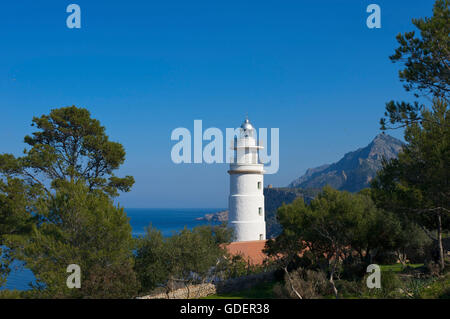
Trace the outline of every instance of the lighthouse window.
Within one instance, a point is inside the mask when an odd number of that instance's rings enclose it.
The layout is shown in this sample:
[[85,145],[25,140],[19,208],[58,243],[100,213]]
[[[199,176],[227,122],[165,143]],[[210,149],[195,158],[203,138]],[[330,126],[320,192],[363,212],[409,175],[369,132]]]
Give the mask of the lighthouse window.
[[262,216],[262,207],[259,207],[258,210],[259,215]]
[[261,189],[261,182],[259,182],[261,181],[257,182],[257,188],[260,189]]
[[260,234],[259,237],[260,240],[263,240],[263,234]]

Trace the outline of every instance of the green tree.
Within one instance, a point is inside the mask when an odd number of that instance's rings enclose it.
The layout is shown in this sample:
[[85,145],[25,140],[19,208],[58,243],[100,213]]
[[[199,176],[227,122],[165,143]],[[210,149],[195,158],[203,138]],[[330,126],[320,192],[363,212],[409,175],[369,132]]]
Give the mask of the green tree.
[[169,261],[167,258],[168,252],[166,242],[166,240],[160,231],[150,225],[146,231],[146,235],[138,239],[138,247],[136,255],[135,269],[142,288],[143,292],[148,292],[159,286],[161,286],[168,280],[170,272],[169,265]]
[[[129,223],[121,208],[115,208],[111,200],[121,191],[129,191],[135,180],[130,175],[123,178],[116,177],[114,173],[125,160],[125,151],[121,144],[109,141],[104,128],[97,119],[92,119],[88,110],[72,106],[52,110],[49,115],[33,118],[33,125],[38,129],[30,136],[25,136],[25,143],[31,147],[24,151],[24,156],[16,157],[10,154],[0,154],[0,245],[4,245],[1,257],[0,278],[4,277],[9,269],[8,265],[14,257],[22,260],[34,273],[38,280],[38,285],[33,288],[42,296],[73,297],[127,296],[131,291],[124,291],[133,285],[133,268],[130,242],[131,232]],[[67,275],[65,269],[71,263],[82,265],[84,288],[69,291],[62,286]],[[107,246],[101,241],[109,239],[114,240]],[[126,282],[130,284],[119,289],[118,285]],[[110,235],[105,234],[103,230],[111,231]]]
[[420,36],[417,36],[415,31],[408,32],[397,35],[397,40],[400,46],[395,50],[395,54],[389,58],[394,62],[401,62],[405,67],[399,71],[400,80],[406,84],[404,86],[407,91],[415,91],[416,97],[420,94],[439,98],[443,98],[449,101],[450,93],[450,42],[449,38],[450,28],[450,0],[439,0],[435,2],[433,10],[433,16],[429,18],[413,19],[412,22],[420,32]]
[[271,256],[277,258],[282,262],[286,274],[289,263],[296,260],[302,255],[309,259],[309,266],[313,268],[325,268],[328,274],[328,279],[337,298],[338,292],[334,281],[343,262],[352,260],[356,251],[360,257],[360,263],[368,265],[375,253],[387,249],[392,249],[395,242],[392,237],[395,229],[395,223],[391,224],[383,223],[386,216],[384,212],[376,208],[370,197],[365,194],[354,194],[347,192],[341,192],[325,186],[323,191],[307,206],[301,198],[297,199],[290,205],[284,205],[279,208],[277,217],[284,231],[275,239],[267,241],[266,252]]
[[0,286],[4,283],[9,271],[9,265],[11,261],[11,252],[9,248],[4,245],[5,236],[29,232],[33,219],[31,212],[35,210],[35,203],[37,197],[45,195],[39,187],[33,187],[28,185],[21,180],[16,178],[9,178],[4,180],[0,179]]
[[[399,72],[399,77],[407,91],[413,91],[416,97],[423,96],[433,100],[435,105],[440,100],[450,102],[450,30],[450,0],[437,0],[434,6],[432,18],[413,19],[413,23],[421,33],[419,37],[414,30],[397,36],[399,46],[390,58],[395,63],[402,63],[403,67]],[[385,117],[380,120],[382,130],[406,127],[413,123],[419,123],[432,120],[421,116],[425,106],[417,101],[413,103],[389,101],[386,105]]]
[[186,287],[195,282],[201,282],[215,275],[217,271],[221,269],[219,263],[226,254],[226,250],[223,244],[231,240],[231,231],[223,226],[201,226],[195,227],[192,231],[186,228],[166,238],[158,231],[151,227],[147,228],[147,233],[145,237],[141,238],[138,247],[136,259],[136,270],[142,286],[143,292],[147,292],[157,287],[165,287],[167,293],[179,285],[183,285]]
[[[392,62],[401,62],[404,67],[399,74],[400,80],[405,82],[405,90],[414,92],[416,97],[425,96],[433,102],[430,109],[416,102],[412,103],[390,101],[386,106],[385,118],[380,119],[381,130],[400,128],[405,128],[405,139],[407,143],[398,159],[387,162],[373,183],[374,197],[378,205],[393,211],[400,216],[414,220],[436,241],[440,267],[444,268],[444,257],[442,241],[442,233],[448,226],[450,196],[449,181],[450,143],[449,126],[449,112],[448,107],[450,92],[450,0],[436,0],[431,18],[413,19],[413,24],[420,30],[420,36],[416,36],[415,31],[397,35],[399,46],[391,57]],[[430,234],[427,230],[436,230],[437,236]]]
[[394,249],[397,258],[401,263],[405,267],[408,259],[412,263],[423,263],[428,259],[429,255],[426,251],[431,244],[431,240],[420,226],[412,220],[406,218],[401,221],[400,227],[400,231],[398,231],[394,237],[395,240]]
[[[374,180],[372,184],[374,198],[378,206],[394,212],[419,224],[437,244],[438,258],[441,269],[445,267],[442,239],[442,232],[449,229],[450,195],[450,187],[449,183],[450,177],[450,113],[447,103],[443,100],[436,100],[431,111],[426,109],[421,111],[422,123],[409,123],[405,130],[405,139],[407,143],[404,147],[398,158],[384,163],[383,168]],[[437,236],[433,235],[429,230],[436,230]]]
[[24,140],[31,148],[24,151],[24,157],[16,157],[10,154],[0,154],[0,173],[8,177],[15,177],[23,179],[30,185],[38,185],[48,193],[50,193],[49,187],[55,187],[59,181],[69,181],[73,182],[82,181],[91,189],[100,189],[111,196],[117,196],[119,191],[129,192],[134,182],[133,177],[129,176],[121,178],[115,176],[113,172],[118,169],[125,159],[125,150],[121,144],[110,141],[99,121],[91,118],[88,110],[71,106],[52,110],[49,115],[43,115],[39,117],[34,117],[32,123],[38,130],[30,136],[26,136]]

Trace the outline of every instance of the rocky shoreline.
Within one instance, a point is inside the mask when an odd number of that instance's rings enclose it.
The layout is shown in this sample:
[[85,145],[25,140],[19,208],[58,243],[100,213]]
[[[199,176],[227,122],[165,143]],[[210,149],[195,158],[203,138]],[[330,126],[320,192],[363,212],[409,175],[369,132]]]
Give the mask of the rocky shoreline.
[[228,219],[228,210],[223,210],[225,211],[221,211],[213,213],[206,214],[202,217],[199,217],[195,219],[201,221],[218,222],[226,222]]

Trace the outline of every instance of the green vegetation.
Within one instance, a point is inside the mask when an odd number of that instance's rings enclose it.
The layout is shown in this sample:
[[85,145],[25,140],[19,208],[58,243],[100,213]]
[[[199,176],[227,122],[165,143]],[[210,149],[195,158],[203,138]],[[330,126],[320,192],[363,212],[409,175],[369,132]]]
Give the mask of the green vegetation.
[[[415,96],[424,95],[449,100],[450,94],[450,68],[449,63],[450,59],[449,46],[449,39],[450,1],[446,0],[437,0],[434,5],[433,12],[433,16],[430,18],[412,19],[414,25],[420,32],[420,36],[416,35],[415,31],[408,32],[397,35],[397,40],[400,46],[395,50],[395,54],[389,58],[396,63],[401,62],[404,68],[399,71],[399,78],[404,84],[405,90],[415,92]],[[391,124],[395,124],[398,119],[408,119],[415,122],[419,120],[411,110],[394,107],[393,101],[387,105],[393,107],[393,109],[388,108],[387,110],[391,116],[396,113],[399,117],[390,117]],[[402,106],[408,107],[407,103]],[[382,121],[383,125],[387,121]]]
[[436,244],[437,257],[441,270],[445,268],[442,234],[450,229],[450,184],[450,170],[448,164],[450,160],[450,112],[448,106],[450,94],[450,52],[449,48],[450,18],[450,0],[437,0],[434,6],[433,17],[413,20],[414,25],[420,30],[420,38],[413,31],[397,37],[400,46],[391,58],[395,62],[402,62],[404,67],[399,73],[400,79],[405,83],[406,91],[414,91],[416,96],[426,95],[432,103],[430,108],[416,102],[412,103],[390,101],[386,106],[385,118],[381,120],[382,129],[405,127],[405,139],[407,143],[398,158],[384,163],[383,168],[372,184],[372,195],[378,206],[395,213],[403,221],[413,222],[422,227]]
[[[405,137],[408,143],[400,154],[398,158],[386,163],[373,183],[373,197],[378,206],[393,212],[404,222],[415,223],[421,226],[436,244],[436,249],[441,270],[444,270],[444,252],[442,240],[442,233],[450,227],[449,211],[450,195],[447,191],[450,187],[449,183],[450,171],[447,166],[450,161],[450,114],[447,103],[442,100],[435,100],[431,111],[425,109],[421,111],[422,124],[406,124]],[[433,237],[432,230],[436,233]]]
[[419,268],[424,266],[424,264],[407,264],[406,266],[399,263],[395,264],[389,265],[380,265],[381,271],[388,272],[393,272],[398,273],[403,271],[407,268],[411,268],[414,269]]
[[[377,260],[382,252],[395,251],[397,247],[403,245],[403,239],[401,225],[394,215],[377,208],[366,192],[355,194],[335,190],[326,186],[321,193],[307,205],[302,199],[298,199],[289,205],[283,205],[278,211],[278,219],[283,228],[282,232],[276,239],[268,241],[266,247],[266,253],[276,260],[285,274],[284,282],[289,286],[287,290],[302,298],[306,296],[316,297],[327,293],[327,289],[331,287],[334,297],[340,297],[336,279],[343,279],[353,282],[360,280],[364,276],[367,265]],[[311,287],[310,282],[322,282],[321,286],[315,285]]]
[[[51,298],[126,298],[136,295],[138,284],[133,268],[134,260],[132,252],[134,246],[129,221],[123,209],[113,204],[113,198],[121,191],[129,191],[134,182],[130,175],[120,179],[112,173],[124,162],[125,152],[121,144],[110,141],[99,121],[91,118],[89,112],[85,109],[74,106],[51,110],[50,114],[33,119],[33,125],[38,129],[30,136],[25,136],[25,143],[32,148],[24,150],[25,155],[17,158],[10,154],[0,154],[0,244],[7,247],[1,262],[3,275],[8,274],[10,261],[20,259],[34,274],[38,282],[27,296]],[[67,274],[66,269],[71,264],[78,264],[82,270],[82,289],[68,289],[66,284]]]
[[[363,298],[392,298],[415,299],[446,299],[450,298],[450,273],[440,276],[420,276],[422,277],[411,276],[404,268],[403,271],[383,271],[382,278],[382,289],[364,290],[360,297]],[[391,265],[387,266],[381,266],[381,268],[387,269],[391,268]],[[393,269],[397,270],[396,265],[392,265]]]
[[[5,241],[6,245],[11,249],[15,258],[25,262],[27,266],[36,276],[37,284],[33,286],[36,297],[71,298],[111,298],[132,297],[136,292],[138,285],[133,269],[133,257],[132,250],[134,243],[131,234],[131,227],[123,209],[114,206],[111,199],[103,193],[96,191],[91,191],[80,182],[74,183],[60,183],[53,196],[41,199],[34,212],[36,219],[40,221],[32,226],[32,230],[26,236],[20,235],[8,236]],[[69,289],[66,284],[67,275],[66,268],[71,264],[76,264],[81,267],[83,275],[81,289]]]
[[[420,299],[446,299],[450,298],[450,273],[439,277],[428,277],[424,278],[408,277],[408,269],[417,269],[423,267],[423,264],[409,264],[405,267],[400,264],[393,264],[391,265],[380,265],[382,272],[382,289],[375,289],[371,290],[366,288],[365,279],[357,282],[351,282],[343,280],[337,280],[336,284],[341,292],[343,298],[353,299],[358,298],[392,298],[409,299],[413,298]],[[257,285],[251,289],[235,292],[223,293],[207,296],[202,299],[245,299],[249,298],[253,299],[266,298],[264,299],[296,297],[290,294],[284,281],[274,281]],[[321,295],[309,295],[308,298],[323,298],[328,299],[334,297],[330,289],[328,289],[328,293]],[[315,277],[310,283],[316,286],[320,284],[320,278]]]
[[227,253],[222,244],[229,242],[232,234],[229,229],[223,226],[198,226],[192,230],[186,229],[174,234],[170,237],[164,238],[159,231],[151,227],[148,228],[146,236],[138,240],[138,247],[136,255],[136,263],[135,268],[142,286],[142,292],[147,293],[158,287],[162,287],[167,292],[180,287],[203,282],[209,278],[221,276],[223,271],[228,268],[224,266],[229,263],[224,257]]
[[277,220],[277,209],[284,204],[288,204],[292,203],[295,199],[301,197],[307,202],[311,201],[321,190],[310,189],[290,188],[285,188],[278,187],[274,188],[264,188],[265,206],[265,214],[266,226],[267,238],[272,238],[277,236],[281,233],[282,229],[280,225]]
[[443,277],[444,278],[439,278],[434,281],[430,284],[425,286],[424,288],[419,291],[419,297],[423,299],[450,299],[450,272]]

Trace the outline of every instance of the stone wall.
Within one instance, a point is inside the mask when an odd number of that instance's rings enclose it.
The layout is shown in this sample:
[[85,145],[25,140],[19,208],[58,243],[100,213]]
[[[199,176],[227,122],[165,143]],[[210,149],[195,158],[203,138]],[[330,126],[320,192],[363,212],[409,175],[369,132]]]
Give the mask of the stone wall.
[[240,291],[249,289],[260,283],[271,281],[274,279],[274,272],[266,272],[264,273],[255,274],[243,277],[235,278],[225,281],[211,283],[207,283],[195,285],[191,285],[187,287],[178,289],[173,291],[168,294],[162,293],[138,297],[138,299],[193,299],[200,298],[219,293],[227,293],[235,291]]
[[205,284],[191,285],[185,288],[181,288],[173,291],[168,294],[164,293],[157,294],[140,297],[137,299],[194,299],[208,296],[209,295],[217,294],[216,285],[211,283],[203,283]]

